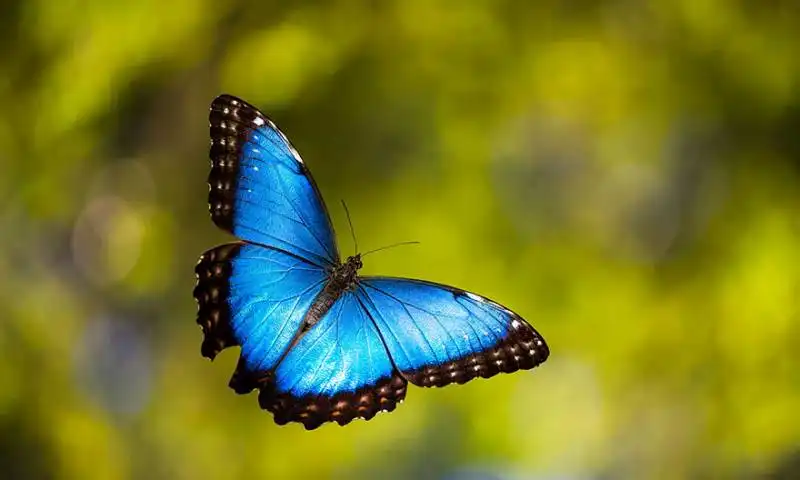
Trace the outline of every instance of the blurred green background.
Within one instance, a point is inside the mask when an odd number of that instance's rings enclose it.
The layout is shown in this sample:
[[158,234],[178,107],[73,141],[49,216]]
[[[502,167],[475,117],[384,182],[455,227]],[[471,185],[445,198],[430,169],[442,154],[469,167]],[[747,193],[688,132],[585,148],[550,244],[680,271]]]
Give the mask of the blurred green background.
[[[427,479],[800,478],[800,3],[793,1],[656,0],[560,1],[300,1],[86,1],[5,0],[0,17],[0,477],[100,479],[349,478]],[[222,91],[240,96],[270,114],[304,156],[329,204],[344,256],[353,251],[340,198],[347,200],[362,250],[411,239],[422,243],[369,256],[364,272],[427,278],[482,293],[520,312],[546,337],[553,354],[540,369],[438,390],[411,388],[402,407],[369,421],[305,432],[300,425],[277,427],[252,396],[237,396],[226,386],[238,354],[227,350],[213,364],[200,357],[201,332],[195,321],[193,266],[201,252],[229,239],[211,223],[207,209],[208,105]]]

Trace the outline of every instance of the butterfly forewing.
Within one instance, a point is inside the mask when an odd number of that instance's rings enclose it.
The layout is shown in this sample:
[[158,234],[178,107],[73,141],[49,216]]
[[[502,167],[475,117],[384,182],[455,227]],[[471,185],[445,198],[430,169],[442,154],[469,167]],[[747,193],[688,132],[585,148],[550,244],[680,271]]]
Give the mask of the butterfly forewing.
[[541,335],[529,324],[518,315],[500,304],[478,295],[448,286],[417,280],[386,277],[364,277],[360,281],[359,297],[377,326],[396,366],[409,381],[419,386],[443,386],[452,383],[463,383],[478,377],[488,378],[500,373],[509,373],[533,368],[546,360],[549,355],[549,349]]
[[246,241],[280,249],[322,266],[338,265],[339,258],[331,222],[313,178],[294,148],[272,121],[246,102],[229,95],[223,95],[213,100],[209,116],[211,141],[210,156],[212,165],[209,177],[209,207],[212,219],[219,227]]

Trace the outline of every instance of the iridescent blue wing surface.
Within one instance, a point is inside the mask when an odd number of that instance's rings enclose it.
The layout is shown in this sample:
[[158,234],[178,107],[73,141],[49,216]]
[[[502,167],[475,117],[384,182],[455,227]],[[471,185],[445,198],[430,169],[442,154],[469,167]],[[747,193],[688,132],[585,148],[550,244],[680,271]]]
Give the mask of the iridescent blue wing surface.
[[202,326],[205,337],[201,349],[203,355],[212,359],[225,347],[241,345],[240,361],[230,386],[241,394],[261,386],[272,375],[272,371],[288,349],[296,335],[311,304],[322,289],[328,274],[319,267],[299,257],[275,249],[239,242],[219,246],[204,253],[196,266],[197,284],[194,294],[199,306],[197,322]]
[[377,327],[395,365],[407,380],[418,386],[430,387],[465,382],[478,377],[488,378],[502,372],[506,373],[533,368],[548,359],[549,350],[542,336],[520,316],[503,306],[486,298],[455,288],[424,281],[386,277],[361,277],[356,295]]
[[405,396],[407,383],[396,371],[374,324],[353,292],[346,291],[310,330],[301,337],[277,367],[271,388],[262,389],[259,396],[260,405],[274,414],[276,423],[284,424],[290,421],[302,422],[307,429],[313,429],[325,422],[334,421],[344,426],[355,418],[369,419],[381,411],[392,411]]
[[276,125],[257,109],[240,99],[229,95],[221,95],[212,102],[209,115],[211,143],[210,154],[211,161],[209,206],[213,221],[221,228],[248,242],[274,248],[296,255],[320,266],[331,266],[340,263],[332,226],[325,205],[310,173],[297,152]]

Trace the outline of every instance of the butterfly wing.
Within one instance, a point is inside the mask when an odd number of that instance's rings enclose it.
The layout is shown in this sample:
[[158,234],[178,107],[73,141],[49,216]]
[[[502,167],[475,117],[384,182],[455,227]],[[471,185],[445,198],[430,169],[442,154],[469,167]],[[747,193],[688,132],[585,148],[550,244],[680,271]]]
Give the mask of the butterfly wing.
[[488,378],[502,372],[506,373],[533,368],[546,360],[550,351],[541,335],[517,314],[497,303],[483,297],[455,288],[424,281],[386,277],[363,277],[356,294],[379,330],[394,363],[406,379],[416,385],[425,387],[442,386],[452,383],[464,383],[476,377]]
[[327,280],[327,273],[319,267],[301,258],[279,250],[241,242],[222,245],[205,252],[196,266],[197,284],[193,294],[199,305],[197,321],[202,327],[205,335],[201,350],[204,356],[213,359],[220,350],[229,346],[241,345],[239,364],[230,385],[240,394],[259,387],[270,378],[271,372],[285,353],[301,327],[305,314]]
[[304,258],[317,265],[328,266],[338,264],[339,258],[332,226],[324,203],[312,177],[299,155],[276,125],[257,109],[240,99],[229,95],[221,95],[212,102],[209,115],[211,142],[210,155],[212,166],[208,181],[210,186],[209,207],[213,221],[221,228],[248,242],[276,248]]
[[282,425],[291,421],[300,422],[309,430],[331,421],[344,425],[358,417],[369,419],[381,411],[391,411],[405,397],[407,382],[395,369],[375,326],[354,293],[346,290],[341,296],[312,328],[301,337],[276,368],[274,382],[267,388],[261,390],[259,397],[260,405],[273,413],[275,422]]

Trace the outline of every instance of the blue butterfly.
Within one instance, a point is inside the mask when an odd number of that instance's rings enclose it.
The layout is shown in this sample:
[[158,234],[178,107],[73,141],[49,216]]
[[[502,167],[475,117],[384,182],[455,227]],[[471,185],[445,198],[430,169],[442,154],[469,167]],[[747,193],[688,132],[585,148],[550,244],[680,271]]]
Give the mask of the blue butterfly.
[[535,367],[546,360],[550,352],[542,336],[521,317],[498,303],[463,290],[425,281],[387,277],[362,277],[357,274],[362,265],[360,253],[341,262],[328,212],[310,172],[285,135],[260,110],[233,96],[221,95],[210,106],[211,162],[209,204],[211,216],[216,225],[242,240],[205,251],[196,266],[197,284],[193,294],[199,306],[197,321],[205,334],[200,353],[211,360],[225,347],[241,346],[238,364],[229,384],[240,395],[258,388],[260,407],[273,413],[276,424],[299,422],[310,430],[332,420],[343,426],[356,418],[372,419],[379,411],[391,411],[404,399],[408,382],[425,387],[441,386]]

